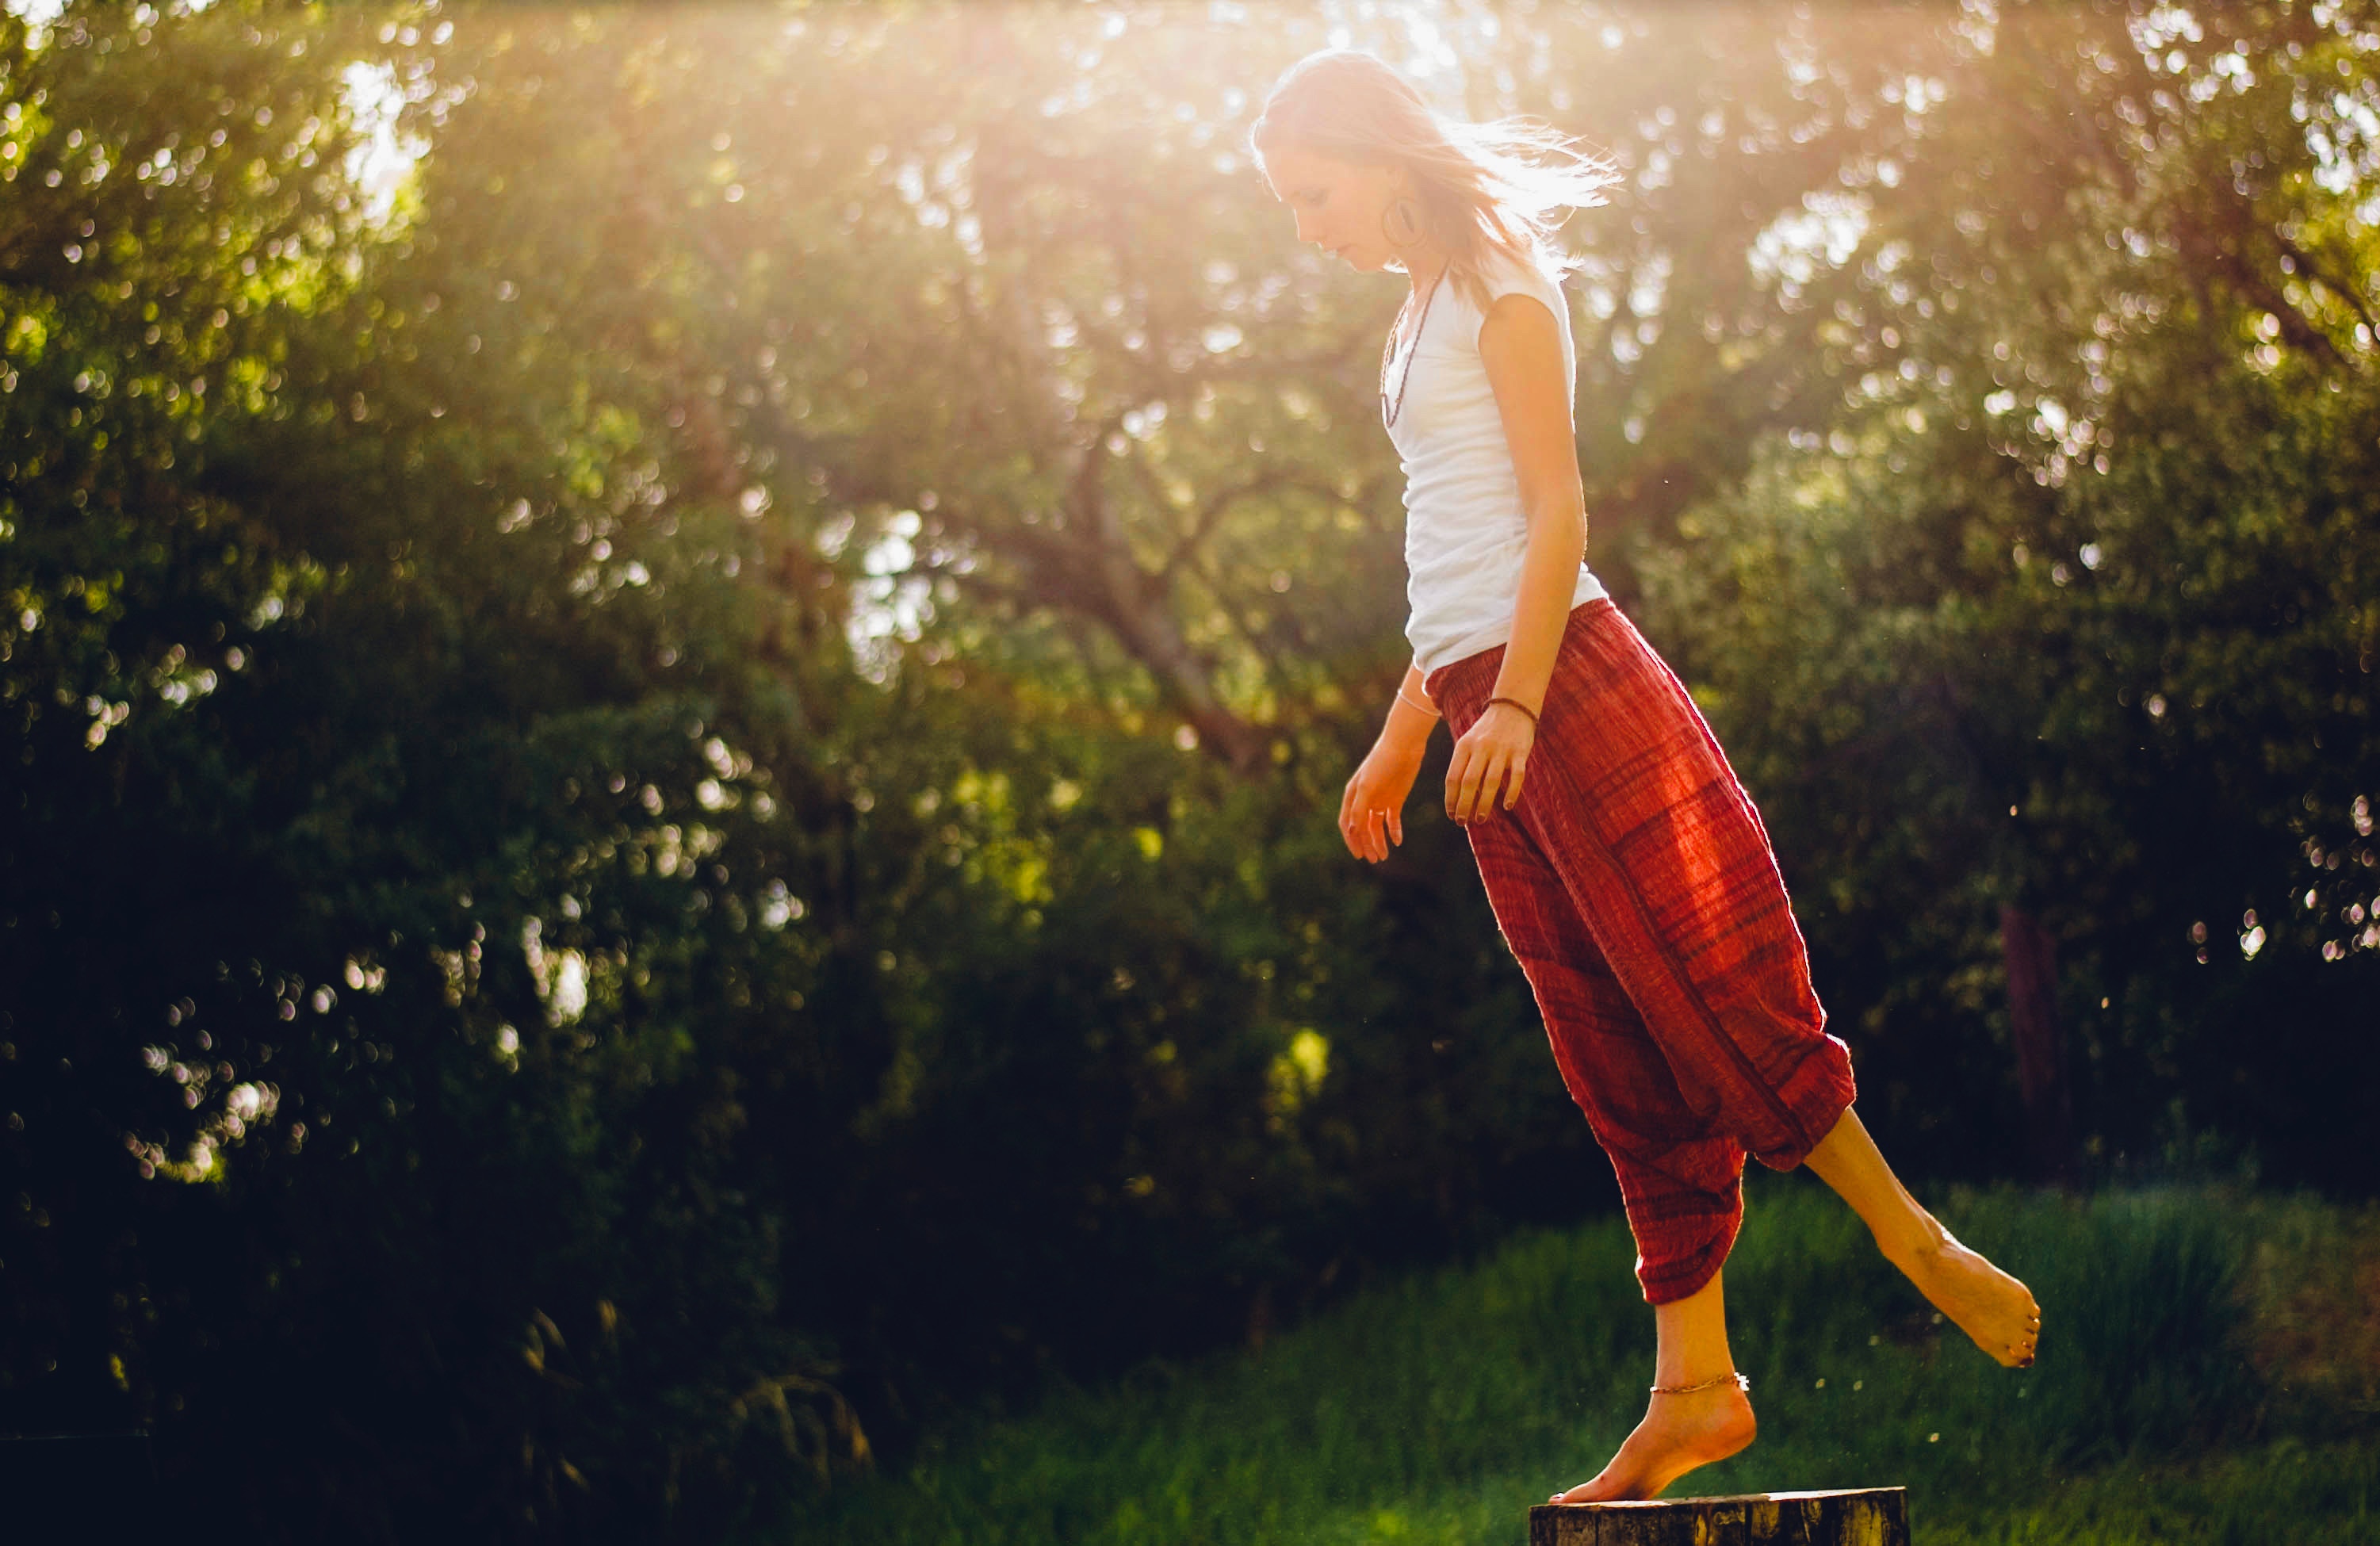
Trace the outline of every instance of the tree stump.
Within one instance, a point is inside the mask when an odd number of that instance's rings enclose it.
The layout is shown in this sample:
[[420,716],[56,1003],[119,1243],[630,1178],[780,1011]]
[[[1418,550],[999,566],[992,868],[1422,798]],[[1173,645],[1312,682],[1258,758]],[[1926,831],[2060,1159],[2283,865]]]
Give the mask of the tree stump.
[[1897,1488],[1786,1492],[1659,1501],[1534,1505],[1529,1511],[1529,1546],[1909,1546],[1906,1489]]

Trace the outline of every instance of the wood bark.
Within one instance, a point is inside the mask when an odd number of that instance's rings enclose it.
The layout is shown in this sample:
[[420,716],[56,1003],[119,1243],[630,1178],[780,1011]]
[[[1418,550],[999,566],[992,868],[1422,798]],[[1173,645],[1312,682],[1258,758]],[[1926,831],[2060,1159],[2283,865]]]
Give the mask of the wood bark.
[[2003,905],[2000,915],[2001,939],[2008,982],[2009,1008],[2021,1090],[2027,1113],[2032,1167],[2038,1181],[2070,1187],[2074,1175],[2070,1090],[2064,1033],[2058,1011],[2055,940],[2031,914],[2012,905]]
[[1909,1546],[1906,1490],[1897,1488],[1784,1492],[1678,1500],[1583,1504],[1540,1504],[1529,1509],[1529,1546]]

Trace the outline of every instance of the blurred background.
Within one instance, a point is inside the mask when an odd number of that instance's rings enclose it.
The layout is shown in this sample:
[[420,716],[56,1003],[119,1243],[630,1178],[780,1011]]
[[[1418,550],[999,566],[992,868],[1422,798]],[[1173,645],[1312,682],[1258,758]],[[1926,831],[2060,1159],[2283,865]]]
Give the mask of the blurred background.
[[[1331,818],[1406,663],[1400,469],[1377,417],[1378,349],[1406,286],[1300,248],[1245,145],[1272,80],[1311,48],[1371,48],[1456,116],[1533,114],[1615,158],[1626,181],[1567,227],[1591,564],[1691,687],[1767,818],[1868,1125],[1904,1175],[2045,1241],[2133,1228],[2129,1283],[2219,1307],[2267,1283],[2261,1363],[2228,1309],[2175,1331],[2221,1379],[2103,1406],[2059,1417],[2143,1444],[2268,1430],[2281,1366],[2337,1395],[2321,1432],[2380,1411],[2371,1223],[2380,1032],[2380,10],[2365,3],[1623,6],[1492,3],[546,6],[6,3],[0,48],[0,1434],[149,1432],[167,1493],[250,1539],[723,1539],[887,1509],[966,1432],[1070,1390],[1243,1358],[1426,1273],[1580,1241],[1607,1315],[1641,1333],[1609,1169],[1566,1096],[1459,833],[1436,812],[1441,734],[1389,863],[1350,859]],[[1076,1516],[1006,1510],[1014,1539],[1305,1540],[1320,1525],[1135,1498]],[[1358,1535],[1402,1479],[1366,1473],[1311,1506]],[[2338,1284],[2318,1304],[2255,1265],[2286,1235]],[[2180,1344],[2118,1307],[2143,1368]],[[1448,1487],[1513,1462],[1464,1451]]]

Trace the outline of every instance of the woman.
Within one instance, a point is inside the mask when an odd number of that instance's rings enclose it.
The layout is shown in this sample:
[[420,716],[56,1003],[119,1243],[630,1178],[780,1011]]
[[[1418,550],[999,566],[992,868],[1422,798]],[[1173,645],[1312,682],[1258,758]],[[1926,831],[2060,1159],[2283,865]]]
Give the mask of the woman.
[[1465,827],[1495,918],[1531,984],[1565,1083],[1613,1163],[1639,1254],[1636,1272],[1658,1325],[1656,1377],[1645,1417],[1601,1473],[1554,1502],[1652,1498],[1687,1470],[1742,1450],[1755,1435],[1747,1380],[1735,1371],[1724,1328],[1721,1268],[1740,1225],[1745,1154],[1780,1170],[1806,1163],[1858,1211],[1885,1254],[1937,1308],[2004,1366],[2033,1362],[2039,1312],[2025,1286],[1961,1244],[1900,1187],[1852,1110],[1854,1089],[1846,1045],[1828,1033],[1764,827],[1692,701],[1582,562],[1586,527],[1572,416],[1575,355],[1550,239],[1566,210],[1597,204],[1613,174],[1541,126],[1448,120],[1373,55],[1337,49],[1307,56],[1282,77],[1250,134],[1269,189],[1294,213],[1297,235],[1363,272],[1402,271],[1410,291],[1384,354],[1381,411],[1406,473],[1411,664],[1375,745],[1347,784],[1339,823],[1351,853],[1374,863],[1388,857],[1434,720],[1443,715],[1457,738],[1444,789],[1447,814]]

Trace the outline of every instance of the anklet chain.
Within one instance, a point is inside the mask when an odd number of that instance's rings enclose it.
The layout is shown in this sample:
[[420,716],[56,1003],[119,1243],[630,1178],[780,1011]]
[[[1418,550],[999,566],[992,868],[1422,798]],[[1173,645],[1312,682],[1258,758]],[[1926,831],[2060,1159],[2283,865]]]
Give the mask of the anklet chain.
[[1694,1384],[1665,1387],[1658,1384],[1648,1387],[1653,1394],[1681,1394],[1696,1393],[1732,1383],[1747,1394],[1750,1388],[1749,1379],[1739,1372],[1730,1373]]

